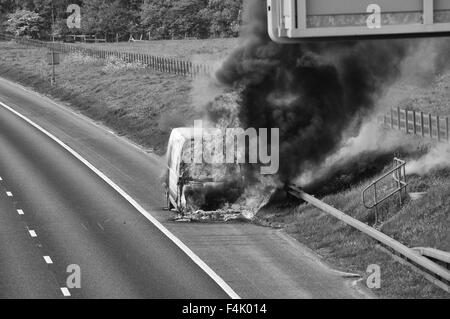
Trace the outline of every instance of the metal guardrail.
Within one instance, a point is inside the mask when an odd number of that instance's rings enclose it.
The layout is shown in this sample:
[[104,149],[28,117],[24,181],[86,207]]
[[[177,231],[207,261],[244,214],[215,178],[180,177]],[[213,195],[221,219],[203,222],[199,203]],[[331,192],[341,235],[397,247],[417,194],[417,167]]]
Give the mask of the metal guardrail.
[[102,59],[107,59],[110,57],[114,57],[130,63],[137,62],[142,64],[148,67],[161,72],[191,77],[206,76],[210,75],[213,71],[211,66],[204,64],[199,64],[188,61],[167,57],[155,56],[148,54],[123,52],[107,50],[91,49],[79,46],[56,42],[48,42],[12,36],[5,34],[0,34],[0,40],[14,40],[18,43],[24,45],[42,48],[46,48],[61,53],[78,53],[95,58]]
[[449,142],[450,140],[450,128],[449,117],[445,117],[412,110],[408,110],[397,108],[395,109],[391,109],[389,113],[383,116],[382,121],[389,128],[403,131],[407,134],[411,134],[434,139],[440,142],[444,141]]
[[443,284],[438,287],[446,287],[445,291],[450,292],[450,271],[432,261],[390,237],[379,231],[325,203],[306,193],[298,187],[293,185],[288,187],[288,193],[293,196],[308,203],[340,220],[350,226],[369,236],[390,249],[394,251],[410,262],[424,269],[430,273]]
[[[363,190],[362,194],[362,198],[363,204],[367,209],[371,209],[375,208],[375,224],[379,223],[378,222],[378,206],[398,193],[399,195],[400,206],[403,200],[402,195],[403,190],[406,192],[407,185],[406,170],[406,162],[394,157],[394,168],[386,173],[382,176],[373,182]],[[396,188],[381,198],[379,198],[379,192],[377,188],[378,184],[385,180],[385,179],[391,175],[396,185]],[[367,198],[367,194],[373,187],[373,203],[368,204]]]
[[431,258],[444,263],[450,266],[450,253],[432,248],[422,247],[416,247],[411,249],[418,252],[423,256]]

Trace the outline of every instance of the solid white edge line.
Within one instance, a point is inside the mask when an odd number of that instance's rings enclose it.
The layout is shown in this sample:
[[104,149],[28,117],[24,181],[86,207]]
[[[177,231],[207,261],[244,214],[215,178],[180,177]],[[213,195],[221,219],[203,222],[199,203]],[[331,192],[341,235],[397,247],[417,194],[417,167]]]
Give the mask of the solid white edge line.
[[69,289],[65,287],[61,287],[63,288],[60,288],[62,293],[64,297],[70,297],[71,295]]
[[3,181],[2,177],[0,177],[0,181]]
[[0,102],[0,105],[23,120],[43,133],[63,148],[86,166],[126,200],[140,213],[163,233],[167,237],[174,243],[196,264],[227,293],[230,298],[235,299],[240,299],[239,295],[218,275],[189,248],[179,239],[149,213],[129,195],[110,179],[89,162],[80,155],[74,150],[60,140],[55,136],[47,131],[37,124],[4,103]]

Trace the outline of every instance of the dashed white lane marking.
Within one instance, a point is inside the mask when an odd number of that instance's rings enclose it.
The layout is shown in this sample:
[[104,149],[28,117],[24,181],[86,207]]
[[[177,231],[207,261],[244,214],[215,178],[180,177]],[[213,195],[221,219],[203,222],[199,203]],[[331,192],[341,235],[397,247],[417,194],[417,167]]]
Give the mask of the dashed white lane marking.
[[231,299],[240,299],[240,296],[213,270],[199,257],[177,237],[172,233],[153,216],[146,210],[133,198],[126,192],[103,173],[78,153],[55,136],[25,116],[15,110],[4,103],[0,102],[0,105],[38,130],[44,134],[64,149],[87,167],[127,201],[142,215],[156,227],[180,249],[218,285]]
[[0,181],[3,181],[2,177],[0,177]]
[[6,195],[9,197],[13,197],[13,196],[12,192],[8,192],[10,191],[6,192]]
[[24,215],[24,211],[20,209],[18,209],[17,212],[19,215]]
[[43,256],[44,259],[47,264],[53,264],[53,263],[52,259],[48,256]]
[[36,232],[33,230],[29,230],[29,233],[31,237],[36,238],[37,236]]
[[69,290],[67,289],[69,288],[64,287],[62,288],[60,288],[63,295],[63,296],[68,297],[72,296],[71,295]]

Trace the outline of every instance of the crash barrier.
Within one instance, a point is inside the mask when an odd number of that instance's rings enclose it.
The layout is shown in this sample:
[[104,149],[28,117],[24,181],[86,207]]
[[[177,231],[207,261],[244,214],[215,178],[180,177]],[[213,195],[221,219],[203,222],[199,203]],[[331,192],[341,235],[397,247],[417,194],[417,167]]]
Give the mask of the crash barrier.
[[[391,251],[422,271],[427,274],[426,278],[445,291],[450,292],[450,271],[427,258],[416,251],[411,249],[381,232],[321,201],[313,196],[306,193],[300,188],[294,185],[290,185],[287,190],[289,194],[314,206],[324,212],[329,214],[350,226],[358,230],[374,239]],[[430,280],[430,275],[434,280]]]

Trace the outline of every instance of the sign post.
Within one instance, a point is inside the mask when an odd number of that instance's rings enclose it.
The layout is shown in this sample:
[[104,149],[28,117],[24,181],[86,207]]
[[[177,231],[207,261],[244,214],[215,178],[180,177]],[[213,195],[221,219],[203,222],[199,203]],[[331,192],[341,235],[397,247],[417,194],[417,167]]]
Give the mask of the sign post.
[[59,65],[60,63],[60,54],[57,52],[55,52],[53,47],[52,46],[52,51],[48,52],[47,57],[47,63],[52,66],[51,82],[52,86],[55,84],[56,84],[56,74],[55,65]]

